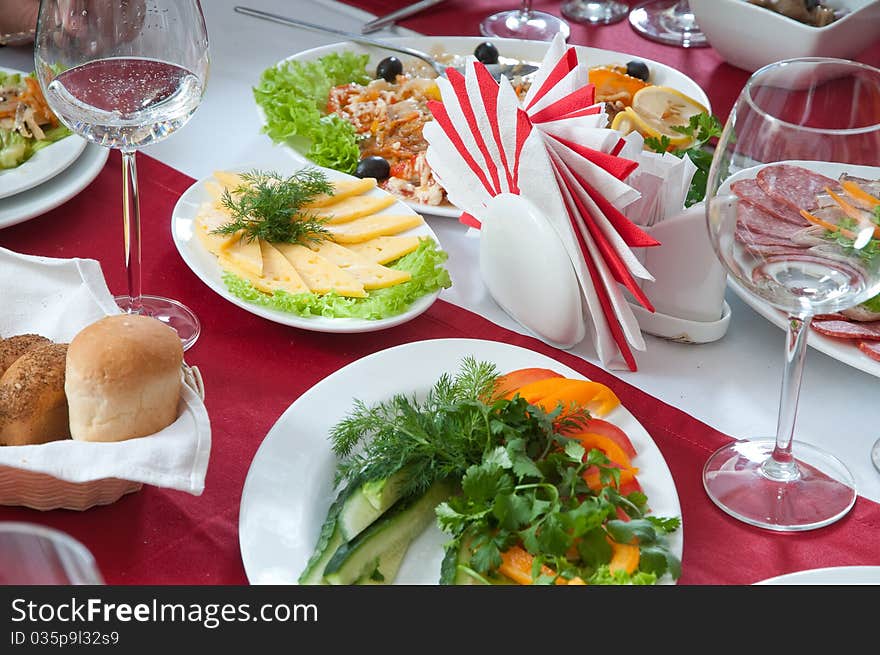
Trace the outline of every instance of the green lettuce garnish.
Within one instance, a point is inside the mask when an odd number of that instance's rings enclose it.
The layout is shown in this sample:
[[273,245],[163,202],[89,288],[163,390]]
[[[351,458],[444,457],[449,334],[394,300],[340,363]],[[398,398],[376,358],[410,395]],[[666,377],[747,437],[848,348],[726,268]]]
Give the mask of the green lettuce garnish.
[[305,317],[352,318],[379,320],[400,314],[407,310],[413,302],[425,295],[452,286],[448,271],[441,265],[447,260],[447,254],[439,248],[437,242],[424,237],[416,250],[404,256],[388,267],[410,272],[412,278],[408,281],[388,288],[369,290],[365,298],[351,298],[332,293],[320,295],[310,293],[292,294],[282,291],[269,294],[260,291],[247,281],[229,272],[224,272],[223,280],[230,292],[245,301],[280,311]]
[[[18,131],[0,128],[0,169],[14,168],[25,162],[37,151],[71,134],[70,130],[62,124],[58,126],[44,129],[45,138],[41,140],[23,137]],[[8,74],[0,71],[0,85],[17,85],[22,83],[22,74]]]
[[861,305],[870,311],[880,313],[880,295],[877,295],[866,301]]
[[255,100],[265,114],[267,120],[263,130],[275,143],[284,143],[304,153],[315,164],[348,173],[353,172],[360,157],[357,134],[349,122],[333,114],[326,114],[327,98],[332,87],[347,83],[367,84],[371,79],[366,70],[368,56],[347,52],[329,54],[310,62],[289,61],[267,69],[262,73],[259,84],[253,90]]

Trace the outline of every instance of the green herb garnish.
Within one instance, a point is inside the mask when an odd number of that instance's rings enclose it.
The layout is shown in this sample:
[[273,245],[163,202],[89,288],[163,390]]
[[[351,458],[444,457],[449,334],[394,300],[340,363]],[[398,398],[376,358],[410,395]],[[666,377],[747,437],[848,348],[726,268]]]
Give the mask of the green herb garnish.
[[324,225],[326,221],[304,211],[303,207],[320,195],[332,194],[334,189],[323,172],[314,168],[306,168],[286,178],[274,172],[254,171],[240,175],[244,183],[232,190],[225,189],[221,197],[221,203],[232,214],[232,220],[212,232],[218,234],[235,234],[242,230],[244,239],[250,242],[258,238],[274,244],[280,242],[305,244],[320,241],[327,236],[328,232]]
[[720,121],[716,116],[705,113],[701,113],[690,117],[688,126],[673,126],[672,130],[693,138],[692,144],[686,149],[670,149],[670,138],[664,135],[660,138],[652,137],[645,138],[645,145],[659,153],[669,152],[677,157],[681,158],[687,155],[697,168],[692,179],[688,194],[684,206],[689,207],[705,198],[708,175],[712,160],[712,153],[704,147],[712,138],[720,137],[722,130],[722,126]]

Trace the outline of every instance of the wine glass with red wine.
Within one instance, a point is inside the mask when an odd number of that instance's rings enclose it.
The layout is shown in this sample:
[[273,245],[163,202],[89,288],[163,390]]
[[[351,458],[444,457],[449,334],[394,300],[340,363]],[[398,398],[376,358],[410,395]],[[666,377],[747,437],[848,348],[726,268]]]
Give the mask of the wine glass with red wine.
[[115,299],[123,311],[152,316],[176,329],[186,349],[194,343],[200,332],[200,323],[191,310],[175,300],[141,293],[141,249],[139,200],[136,165],[136,150],[164,139],[186,124],[200,103],[205,89],[209,65],[208,38],[203,14],[198,0],[41,0],[35,46],[35,71],[49,106],[66,126],[89,141],[121,152],[123,171],[123,234],[128,293]]

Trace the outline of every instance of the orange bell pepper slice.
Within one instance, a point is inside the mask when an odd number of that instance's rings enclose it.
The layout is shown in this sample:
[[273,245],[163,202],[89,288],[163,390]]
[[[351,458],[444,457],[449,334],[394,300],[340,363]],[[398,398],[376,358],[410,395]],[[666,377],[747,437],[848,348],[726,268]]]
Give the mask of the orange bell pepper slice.
[[[523,548],[519,546],[513,546],[507,550],[501,553],[502,563],[497,570],[501,574],[520,585],[533,585],[532,572],[534,557]],[[582,579],[576,577],[571,580],[567,580],[559,576],[553,584],[560,585],[566,585],[570,584],[581,585],[586,584]],[[557,576],[556,571],[542,564],[541,571],[542,575]]]
[[524,368],[515,370],[498,377],[496,380],[494,390],[494,398],[499,398],[512,399],[519,389],[528,384],[542,380],[557,378],[562,378],[562,375],[549,369],[541,368]]
[[650,85],[643,80],[609,68],[597,67],[589,70],[588,81],[596,87],[597,100],[625,92],[629,94],[629,98],[621,98],[622,103],[626,106],[632,105],[632,98],[638,90]]
[[[622,468],[618,467],[620,471],[620,479],[618,491],[625,495],[630,491],[640,490],[636,476],[638,473],[638,468]],[[592,466],[585,471],[582,476],[588,487],[593,491],[597,493],[602,489],[603,485],[600,478],[600,473],[598,467]],[[627,492],[623,493],[626,488]]]
[[573,407],[586,409],[592,414],[599,416],[606,415],[620,404],[620,400],[609,387],[597,382],[564,378],[539,380],[521,387],[518,392],[527,402],[539,406],[547,412],[553,412],[561,402],[564,414]]
[[622,544],[609,539],[608,540],[612,550],[612,557],[610,563],[609,568],[612,573],[623,571],[629,574],[634,573],[638,568],[640,556],[640,550],[637,544]]

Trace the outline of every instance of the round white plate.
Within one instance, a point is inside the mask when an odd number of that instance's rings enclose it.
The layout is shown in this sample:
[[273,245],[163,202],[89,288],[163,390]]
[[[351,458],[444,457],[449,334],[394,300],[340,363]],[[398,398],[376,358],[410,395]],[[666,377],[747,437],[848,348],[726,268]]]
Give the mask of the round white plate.
[[[85,139],[73,134],[39,150],[30,158],[15,168],[9,169],[0,169],[0,199],[12,196],[37,186],[57,175],[63,171],[75,161],[82,153],[87,143]],[[27,73],[8,68],[0,67],[0,72],[27,75]]]
[[6,198],[0,199],[0,229],[23,222],[54,209],[76,195],[91,183],[104,167],[109,155],[109,149],[93,144],[88,144],[78,159],[68,168],[39,186]]
[[[371,405],[399,393],[424,395],[444,372],[455,374],[465,356],[495,363],[500,373],[524,367],[547,367],[569,377],[584,379],[580,374],[552,358],[524,348],[493,341],[473,339],[439,339],[410,343],[380,351],[351,363],[320,381],[296,400],[271,428],[252,461],[243,489],[239,518],[240,549],[246,573],[251,584],[295,584],[310,556],[333,496],[333,480],[336,462],[328,437],[330,429],[351,412],[355,398]],[[605,418],[621,427],[628,434],[638,454],[633,462],[640,469],[639,480],[655,516],[682,516],[674,481],[659,449],[640,423],[621,405]],[[438,584],[442,546],[449,538],[434,525],[412,542],[395,583],[400,584]],[[671,535],[671,551],[681,558],[683,543],[683,527]],[[671,583],[670,575],[660,581]]]
[[[871,358],[859,349],[855,340],[838,339],[823,335],[811,330],[808,334],[808,345],[821,352],[839,361],[869,374],[880,377],[880,362]],[[729,275],[726,283],[736,295],[759,314],[781,329],[787,329],[787,320],[785,314],[751,293]],[[848,171],[854,175],[874,179],[880,178],[880,169],[862,166],[844,166],[837,164],[815,161],[792,161],[787,163],[802,166],[836,179],[843,171]],[[736,173],[721,189],[728,188],[730,183],[736,180],[755,177],[762,166],[756,166]]]
[[[383,319],[374,320],[354,318],[305,317],[250,303],[230,293],[222,279],[222,270],[215,256],[206,250],[194,233],[194,220],[201,203],[212,200],[204,185],[212,178],[205,178],[196,182],[182,194],[175,206],[172,217],[172,235],[176,246],[185,263],[211,289],[230,302],[254,314],[281,324],[321,332],[348,333],[375,331],[392,327],[413,319],[428,309],[439,295],[439,291],[424,296],[418,299],[403,313]],[[439,244],[439,240],[426,222],[399,234],[410,236],[428,236]],[[414,214],[413,210],[399,201],[380,212],[391,214]],[[351,179],[351,176],[328,169],[322,169],[330,179]],[[238,167],[237,172],[260,169],[259,165]],[[384,190],[373,188],[370,195],[387,195]],[[293,164],[290,171],[278,171],[283,174],[290,174],[302,166]]]
[[[586,46],[574,46],[582,62],[589,66],[613,64],[623,64],[634,59],[642,60],[650,67],[652,83],[659,86],[670,86],[693,98],[711,111],[710,101],[704,92],[694,80],[670,66],[634,55]],[[384,39],[390,43],[419,50],[430,54],[443,53],[462,56],[471,55],[478,44],[486,41],[486,37],[448,36],[435,37],[425,36],[395,37]],[[385,50],[348,42],[341,42],[302,51],[284,60],[311,61],[331,53],[347,50],[371,55],[367,70],[372,70],[380,60],[395,53]],[[499,51],[500,57],[527,62],[541,63],[549,45],[547,42],[512,39],[492,39]],[[439,216],[458,218],[462,212],[450,203],[437,206],[406,202],[418,212]],[[296,158],[305,159],[302,155],[292,148],[287,148]],[[258,106],[261,122],[265,123],[264,116]]]
[[773,577],[754,583],[758,585],[880,585],[880,566],[842,566],[805,570]]

